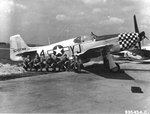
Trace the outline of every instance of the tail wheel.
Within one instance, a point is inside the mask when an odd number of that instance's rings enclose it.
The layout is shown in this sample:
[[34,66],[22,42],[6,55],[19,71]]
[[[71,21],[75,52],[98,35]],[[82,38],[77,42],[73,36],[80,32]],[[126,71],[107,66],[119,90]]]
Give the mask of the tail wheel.
[[120,65],[118,63],[114,63],[116,64],[116,67],[112,69],[109,69],[113,72],[117,72],[120,71]]

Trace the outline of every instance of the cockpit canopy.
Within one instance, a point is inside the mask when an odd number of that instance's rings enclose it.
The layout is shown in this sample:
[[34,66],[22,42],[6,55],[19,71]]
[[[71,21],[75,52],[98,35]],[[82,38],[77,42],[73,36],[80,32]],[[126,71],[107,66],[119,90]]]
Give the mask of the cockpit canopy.
[[83,35],[85,36],[79,36],[74,39],[74,43],[80,43],[85,42],[93,39],[92,38],[91,36],[87,36]]
[[83,37],[79,36],[74,39],[74,43],[82,43],[83,41],[82,42],[82,38]]

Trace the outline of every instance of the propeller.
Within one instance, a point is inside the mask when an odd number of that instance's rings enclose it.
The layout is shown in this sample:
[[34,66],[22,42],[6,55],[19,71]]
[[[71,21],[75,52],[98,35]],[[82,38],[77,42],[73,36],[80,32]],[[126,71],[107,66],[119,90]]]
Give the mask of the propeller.
[[135,32],[139,34],[139,37],[140,41],[138,43],[139,49],[141,49],[141,41],[146,38],[147,39],[149,38],[145,36],[145,32],[144,31],[140,32],[139,33],[139,29],[137,23],[136,16],[134,14],[134,24]]

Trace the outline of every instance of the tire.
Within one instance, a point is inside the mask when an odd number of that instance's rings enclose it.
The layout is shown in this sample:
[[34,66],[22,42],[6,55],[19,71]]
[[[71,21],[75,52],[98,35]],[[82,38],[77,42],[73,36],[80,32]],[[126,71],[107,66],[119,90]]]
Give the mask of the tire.
[[117,63],[115,63],[117,67],[116,67],[112,69],[110,69],[110,71],[115,73],[116,72],[120,71],[120,65]]

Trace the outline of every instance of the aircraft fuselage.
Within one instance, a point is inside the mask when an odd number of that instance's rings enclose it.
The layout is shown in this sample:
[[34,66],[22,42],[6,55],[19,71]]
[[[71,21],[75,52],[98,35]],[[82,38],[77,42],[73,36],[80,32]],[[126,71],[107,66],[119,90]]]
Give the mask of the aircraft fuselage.
[[[96,39],[91,39],[85,42],[83,37],[80,37],[80,42],[75,43],[76,38],[71,39],[63,41],[46,46],[34,47],[29,50],[36,50],[39,55],[42,55],[47,56],[51,54],[53,54],[59,57],[60,57],[65,53],[69,56],[67,57],[74,55],[79,55],[91,49],[91,48],[95,49],[94,48],[98,49],[96,51],[94,50],[95,53],[99,53],[103,50],[108,51],[111,53],[113,53],[121,51],[129,48],[136,44],[138,41],[138,37],[136,33],[123,33],[123,34],[107,35],[109,37],[106,39],[102,38]],[[129,37],[131,35],[132,36],[134,35],[136,37]],[[91,57],[96,55],[89,55]],[[127,37],[123,37],[125,36],[123,35],[129,36]],[[122,37],[120,36],[122,35]],[[99,47],[101,48],[98,48]],[[103,48],[104,47],[106,48]]]

